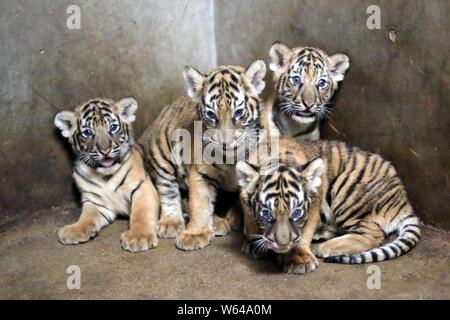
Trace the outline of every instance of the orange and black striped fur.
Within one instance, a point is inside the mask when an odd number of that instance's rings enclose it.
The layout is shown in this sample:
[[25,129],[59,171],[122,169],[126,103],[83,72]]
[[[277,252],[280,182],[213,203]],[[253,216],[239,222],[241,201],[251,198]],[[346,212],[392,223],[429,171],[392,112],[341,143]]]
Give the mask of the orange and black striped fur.
[[279,42],[275,42],[270,49],[270,67],[273,72],[273,82],[275,86],[275,92],[265,103],[265,110],[269,124],[269,129],[282,135],[293,137],[299,137],[306,140],[316,140],[320,138],[320,126],[321,120],[327,117],[331,112],[330,101],[338,87],[338,83],[344,79],[344,75],[349,66],[349,58],[345,55],[340,53],[329,56],[321,49],[309,47],[301,47],[291,48]]
[[[181,98],[164,108],[159,116],[143,135],[140,142],[146,149],[146,158],[152,177],[159,192],[161,201],[161,216],[159,221],[158,235],[163,238],[176,238],[177,247],[184,250],[195,250],[207,246],[214,235],[225,235],[231,230],[229,221],[212,214],[218,190],[239,191],[235,176],[235,160],[228,164],[205,160],[201,157],[213,150],[222,159],[235,152],[239,153],[249,144],[256,141],[261,123],[261,115],[259,94],[264,88],[265,63],[261,61],[256,61],[246,69],[236,66],[221,66],[204,75],[191,67],[185,67],[184,77],[189,97]],[[185,151],[191,154],[189,161],[182,160],[182,155],[177,151],[178,135],[180,131],[188,134],[193,144]],[[183,198],[189,198],[189,222],[186,228],[183,216]],[[203,131],[194,136],[194,126],[198,127]],[[194,146],[200,146],[197,150]]]
[[64,244],[76,244],[85,242],[96,235],[100,229],[114,221],[118,215],[130,216],[130,229],[121,235],[122,248],[132,252],[143,251],[157,246],[156,227],[159,210],[159,199],[158,194],[149,176],[145,170],[142,151],[134,142],[131,124],[134,120],[137,103],[133,98],[126,98],[116,102],[106,99],[92,99],[76,107],[74,111],[62,111],[56,114],[54,121],[57,128],[61,130],[62,135],[68,139],[76,156],[73,176],[81,194],[82,208],[81,216],[77,222],[66,226],[59,230],[58,234],[60,242]]
[[[257,163],[241,162],[237,163],[237,171],[245,213],[244,221],[247,240],[243,248],[248,254],[257,256],[271,250],[279,253],[285,272],[301,273],[310,272],[319,264],[313,253],[327,262],[355,264],[382,261],[400,256],[411,250],[418,242],[420,238],[419,219],[414,213],[403,185],[399,178],[393,165],[376,154],[369,153],[341,142],[329,141],[306,141],[298,142],[291,138],[280,138],[279,166],[270,166],[272,159],[268,158]],[[311,243],[313,237],[330,239],[322,243],[314,244],[311,251]],[[397,236],[393,241],[382,244],[394,232]]]

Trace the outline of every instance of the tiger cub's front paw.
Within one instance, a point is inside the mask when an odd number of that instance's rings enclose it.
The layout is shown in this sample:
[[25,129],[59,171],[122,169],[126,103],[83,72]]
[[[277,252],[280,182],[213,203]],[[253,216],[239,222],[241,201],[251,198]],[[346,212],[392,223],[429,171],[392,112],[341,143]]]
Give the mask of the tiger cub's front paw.
[[155,247],[158,245],[158,241],[157,237],[155,233],[150,231],[129,230],[121,233],[121,243],[123,249],[132,252],[141,252]]
[[72,244],[77,244],[85,242],[96,236],[98,229],[95,223],[87,224],[74,223],[74,224],[67,225],[58,231],[58,235],[59,241],[63,244],[67,245]]
[[163,239],[170,239],[175,238],[180,234],[182,233],[185,228],[185,223],[183,217],[164,216],[159,220],[158,225],[158,236]]
[[204,228],[200,229],[186,230],[176,239],[176,245],[179,249],[188,251],[201,249],[209,245],[211,239],[214,235],[214,231],[209,228]]
[[295,250],[294,252],[290,252],[286,254],[280,255],[278,257],[278,261],[283,271],[287,273],[302,274],[308,273],[314,271],[319,264],[317,258],[311,252],[307,252],[299,251]]
[[231,227],[229,222],[227,219],[214,215],[213,218],[213,224],[215,236],[224,236],[228,234],[231,230]]

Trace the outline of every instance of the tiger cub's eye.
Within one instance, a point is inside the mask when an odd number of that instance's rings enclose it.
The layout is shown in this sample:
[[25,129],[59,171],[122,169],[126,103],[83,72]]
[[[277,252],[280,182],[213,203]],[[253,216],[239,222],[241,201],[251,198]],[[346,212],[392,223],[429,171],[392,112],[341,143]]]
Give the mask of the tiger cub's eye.
[[91,138],[94,134],[93,134],[92,130],[88,129],[84,129],[82,132],[83,137],[87,138]]
[[319,88],[325,88],[327,86],[328,82],[324,79],[320,79],[317,84]]
[[304,210],[299,208],[296,209],[292,212],[291,217],[293,221],[296,221],[302,218],[304,214]]
[[214,111],[208,110],[207,112],[206,110],[206,115],[210,120],[215,121],[216,121],[217,117]]
[[290,78],[291,83],[296,86],[298,86],[301,82],[301,78],[298,76],[294,76]]
[[274,218],[271,212],[269,211],[271,210],[266,209],[262,209],[260,212],[260,214],[261,218],[268,222],[271,222],[275,219]]
[[111,124],[109,129],[110,133],[114,133],[118,131],[119,129],[119,125],[117,124]]
[[234,116],[233,117],[237,119],[243,116],[244,114],[244,109],[239,109],[234,112]]

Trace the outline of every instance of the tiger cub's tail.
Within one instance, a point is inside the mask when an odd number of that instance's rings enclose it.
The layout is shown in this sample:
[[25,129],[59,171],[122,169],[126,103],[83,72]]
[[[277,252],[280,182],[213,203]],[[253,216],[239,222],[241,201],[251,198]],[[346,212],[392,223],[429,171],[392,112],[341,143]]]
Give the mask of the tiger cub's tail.
[[332,256],[324,258],[323,261],[329,263],[354,264],[358,264],[376,262],[393,259],[405,254],[414,248],[420,240],[421,236],[419,223],[420,222],[418,217],[411,215],[401,220],[397,228],[398,237],[395,240],[380,247],[369,250],[361,253],[349,255]]

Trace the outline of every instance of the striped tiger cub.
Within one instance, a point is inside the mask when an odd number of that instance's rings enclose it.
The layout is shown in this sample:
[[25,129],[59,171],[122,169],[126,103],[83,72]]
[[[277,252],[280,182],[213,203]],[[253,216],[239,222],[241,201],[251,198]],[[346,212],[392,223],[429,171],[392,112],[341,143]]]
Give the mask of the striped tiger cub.
[[[239,191],[235,175],[235,165],[234,156],[242,154],[248,145],[256,142],[258,131],[261,127],[261,101],[259,95],[264,88],[265,65],[263,61],[255,61],[247,69],[237,66],[221,66],[204,75],[192,67],[185,67],[183,74],[188,95],[165,107],[155,121],[144,133],[140,140],[145,149],[146,160],[154,182],[160,194],[161,214],[158,226],[158,235],[162,238],[176,238],[176,246],[183,250],[195,250],[207,246],[214,235],[218,236],[225,235],[230,231],[230,221],[212,214],[219,189],[232,192]],[[191,155],[188,161],[182,160],[182,155],[175,151],[178,141],[173,139],[174,134],[183,130],[189,133],[187,139],[192,138],[192,146],[183,151]],[[212,153],[217,157],[224,161],[205,161],[205,155]],[[186,228],[182,214],[189,211],[189,222]],[[189,208],[183,212],[183,203],[185,198],[189,198]],[[200,155],[200,161],[195,161],[195,157]],[[231,162],[225,161],[231,154]],[[195,145],[200,146],[200,150],[194,148]],[[201,132],[194,130],[199,127]]]
[[74,111],[62,111],[56,114],[54,122],[64,137],[68,139],[76,156],[73,175],[77,186],[81,194],[82,210],[79,220],[75,223],[63,227],[58,233],[59,241],[64,244],[77,244],[85,242],[96,235],[100,229],[113,222],[118,215],[130,216],[130,229],[121,235],[122,248],[132,252],[143,251],[157,246],[156,227],[159,210],[159,198],[156,190],[145,170],[141,148],[134,143],[131,125],[135,118],[134,114],[137,109],[137,102],[132,98],[126,98],[117,102],[107,99],[96,98],[88,101],[76,107]]
[[318,140],[320,136],[320,122],[331,113],[330,100],[338,87],[338,83],[344,79],[344,75],[349,66],[349,58],[344,54],[339,53],[329,56],[321,49],[309,47],[302,47],[290,48],[281,42],[277,42],[272,45],[269,53],[271,62],[269,67],[273,72],[273,82],[275,86],[275,93],[265,102],[265,110],[269,124],[269,129],[282,135],[293,137],[299,137],[306,140]]
[[[237,164],[237,173],[245,215],[244,220],[247,239],[242,249],[250,256],[259,256],[271,250],[279,254],[278,258],[285,272],[302,273],[313,271],[319,265],[315,255],[327,262],[354,264],[382,261],[401,256],[415,247],[420,238],[419,219],[414,213],[403,185],[399,178],[393,165],[376,154],[369,153],[341,142],[327,141],[306,141],[298,142],[291,138],[280,138],[279,151],[279,162],[277,166],[271,165],[272,160],[269,156],[257,163],[250,158],[249,162],[242,161]],[[314,237],[329,239],[323,242],[311,245]],[[382,244],[393,233],[398,234],[393,241]]]

